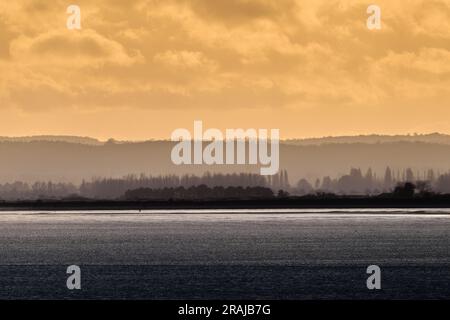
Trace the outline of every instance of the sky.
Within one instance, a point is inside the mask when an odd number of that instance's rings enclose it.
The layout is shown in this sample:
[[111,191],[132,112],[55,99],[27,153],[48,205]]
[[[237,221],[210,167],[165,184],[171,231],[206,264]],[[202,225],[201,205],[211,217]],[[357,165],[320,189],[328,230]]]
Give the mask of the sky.
[[[124,140],[167,139],[176,128],[193,129],[193,120],[202,120],[205,128],[253,128],[280,129],[281,138],[296,138],[363,134],[450,133],[450,0],[375,0],[367,1],[345,0],[111,0],[39,0],[0,1],[0,136],[22,136],[43,134],[88,136],[104,139],[112,138]],[[78,5],[81,11],[81,30],[69,30],[65,24],[70,15],[65,11],[69,5]],[[366,11],[371,3],[381,7],[381,30],[368,30],[366,23],[370,15]]]

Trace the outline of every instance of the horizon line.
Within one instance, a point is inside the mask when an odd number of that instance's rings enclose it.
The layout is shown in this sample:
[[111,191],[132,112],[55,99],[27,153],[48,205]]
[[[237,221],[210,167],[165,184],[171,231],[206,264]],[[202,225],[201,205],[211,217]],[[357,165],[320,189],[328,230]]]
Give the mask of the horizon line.
[[[174,142],[169,138],[157,138],[135,139],[136,140],[128,139],[120,139],[111,137],[109,138],[100,138],[86,135],[54,134],[37,134],[35,135],[12,136],[4,135],[0,135],[0,143],[3,138],[3,140],[30,139],[49,139],[54,138],[65,139],[63,138],[72,139],[81,139],[92,140],[101,143],[115,142],[120,143],[131,143],[154,142]],[[419,133],[413,132],[415,133],[393,134],[389,134],[373,133],[369,134],[341,135],[314,136],[308,137],[284,138],[279,141],[302,141],[328,139],[347,138],[386,137],[384,138],[406,137],[418,137],[441,136],[450,138],[450,134],[439,132]],[[210,140],[201,140],[206,141]]]

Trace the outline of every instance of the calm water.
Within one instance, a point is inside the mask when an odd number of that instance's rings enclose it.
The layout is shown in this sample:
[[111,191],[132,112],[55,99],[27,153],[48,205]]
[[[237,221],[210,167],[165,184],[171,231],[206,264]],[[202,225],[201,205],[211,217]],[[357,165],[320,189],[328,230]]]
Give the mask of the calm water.
[[[17,298],[43,298],[192,299],[327,299],[418,298],[435,299],[450,298],[450,210],[440,209],[400,210],[328,210],[185,210],[158,211],[78,212],[0,212],[0,299]],[[373,263],[382,267],[382,290],[375,292],[366,289],[366,267]],[[74,292],[66,290],[66,267],[73,264],[82,268],[82,290]]]

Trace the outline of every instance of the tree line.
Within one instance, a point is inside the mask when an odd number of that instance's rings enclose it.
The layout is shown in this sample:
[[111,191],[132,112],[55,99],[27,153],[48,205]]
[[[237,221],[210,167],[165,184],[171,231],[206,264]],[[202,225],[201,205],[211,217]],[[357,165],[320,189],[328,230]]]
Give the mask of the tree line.
[[[382,176],[378,177],[370,167],[364,174],[360,168],[352,168],[349,173],[333,178],[327,176],[310,180],[303,178],[291,185],[287,171],[283,170],[273,176],[262,176],[258,174],[243,173],[239,174],[212,174],[208,172],[201,176],[189,175],[161,175],[157,176],[139,175],[130,175],[120,178],[94,178],[89,181],[83,180],[81,184],[46,182],[35,182],[30,184],[18,181],[11,183],[0,184],[0,200],[24,200],[47,199],[83,198],[98,199],[116,199],[123,198],[128,191],[139,190],[147,192],[150,198],[176,198],[185,197],[191,199],[207,196],[213,198],[222,197],[234,197],[235,192],[243,192],[248,188],[257,188],[248,190],[248,194],[242,194],[250,197],[264,195],[271,196],[257,187],[269,189],[279,196],[322,194],[351,195],[376,195],[386,193],[393,193],[397,194],[410,193],[413,186],[414,193],[426,194],[437,193],[450,194],[450,173],[442,173],[431,170],[416,173],[412,169],[394,170],[388,167]],[[201,194],[201,190],[192,187],[206,186],[208,190],[203,187],[205,194]],[[405,190],[405,183],[411,184]],[[133,192],[127,196],[134,196]]]
[[442,174],[431,169],[420,172],[419,170],[415,172],[409,168],[402,170],[393,170],[389,167],[387,167],[383,176],[379,177],[369,167],[364,174],[360,168],[352,168],[349,173],[336,178],[332,178],[328,176],[318,179],[313,182],[301,178],[292,190],[295,194],[300,195],[319,193],[330,193],[342,195],[375,195],[385,193],[393,193],[397,187],[401,187],[408,183],[412,184],[419,193],[450,193],[450,173],[444,173]]
[[280,173],[269,178],[256,174],[241,173],[239,174],[212,174],[208,172],[201,176],[189,175],[161,175],[157,176],[147,175],[130,175],[120,178],[94,178],[89,181],[83,180],[79,186],[69,183],[38,182],[31,184],[19,182],[0,184],[0,199],[7,200],[20,200],[78,198],[107,199],[116,199],[124,196],[128,190],[143,189],[151,189],[155,190],[187,188],[204,185],[210,188],[221,187],[237,187],[244,188],[260,187],[272,189],[285,189],[289,188],[288,176],[286,171],[281,171]]
[[274,193],[271,188],[263,187],[227,187],[217,186],[212,188],[205,185],[201,185],[197,186],[192,186],[188,188],[181,187],[173,188],[154,189],[148,188],[142,188],[126,191],[124,197],[125,200],[205,200],[232,199],[270,199],[274,197]]

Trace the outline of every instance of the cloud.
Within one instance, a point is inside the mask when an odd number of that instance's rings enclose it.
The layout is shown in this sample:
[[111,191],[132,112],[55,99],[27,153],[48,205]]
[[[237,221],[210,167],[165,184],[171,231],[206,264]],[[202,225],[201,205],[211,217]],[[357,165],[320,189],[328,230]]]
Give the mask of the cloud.
[[[0,56],[0,98],[4,107],[12,107],[28,112],[48,112],[52,109],[69,108],[80,110],[102,109],[112,113],[121,108],[129,110],[154,110],[163,115],[183,109],[202,114],[207,110],[263,110],[269,121],[271,112],[285,114],[286,123],[306,111],[319,122],[323,116],[344,123],[356,117],[350,112],[385,112],[400,119],[411,104],[429,105],[426,111],[440,113],[445,100],[450,102],[450,63],[450,3],[446,0],[412,0],[406,3],[402,0],[377,0],[382,10],[382,30],[370,31],[366,29],[367,5],[358,0],[238,0],[222,1],[200,0],[123,0],[76,1],[82,11],[82,31],[70,31],[65,28],[67,2],[60,0],[49,2],[30,0],[0,2]],[[330,108],[340,112],[331,113]]]
[[21,61],[25,63],[37,63],[41,65],[46,63],[59,64],[65,66],[76,65],[83,66],[87,64],[107,64],[130,65],[143,59],[138,52],[134,52],[134,56],[128,53],[126,49],[119,43],[109,39],[99,34],[92,30],[83,30],[83,32],[62,30],[45,33],[33,38],[31,37],[21,36],[15,39],[11,42],[10,51],[12,58],[16,61]]
[[[430,81],[435,76],[450,75],[450,51],[442,49],[430,48],[424,48],[414,53],[409,52],[399,53],[391,52],[382,59],[381,58],[378,62],[377,68],[387,70],[392,74],[394,74],[398,77],[402,75],[409,75],[410,81],[415,79],[411,76],[414,72],[419,76],[420,74],[429,76],[425,81]],[[421,77],[416,77],[419,82]],[[437,76],[435,79],[438,80]]]
[[209,59],[201,52],[185,51],[186,50],[177,51],[169,50],[162,53],[156,54],[154,58],[155,63],[160,63],[170,67],[173,67],[179,69],[189,69],[206,68],[211,70],[209,71],[214,71],[215,67],[215,62]]

